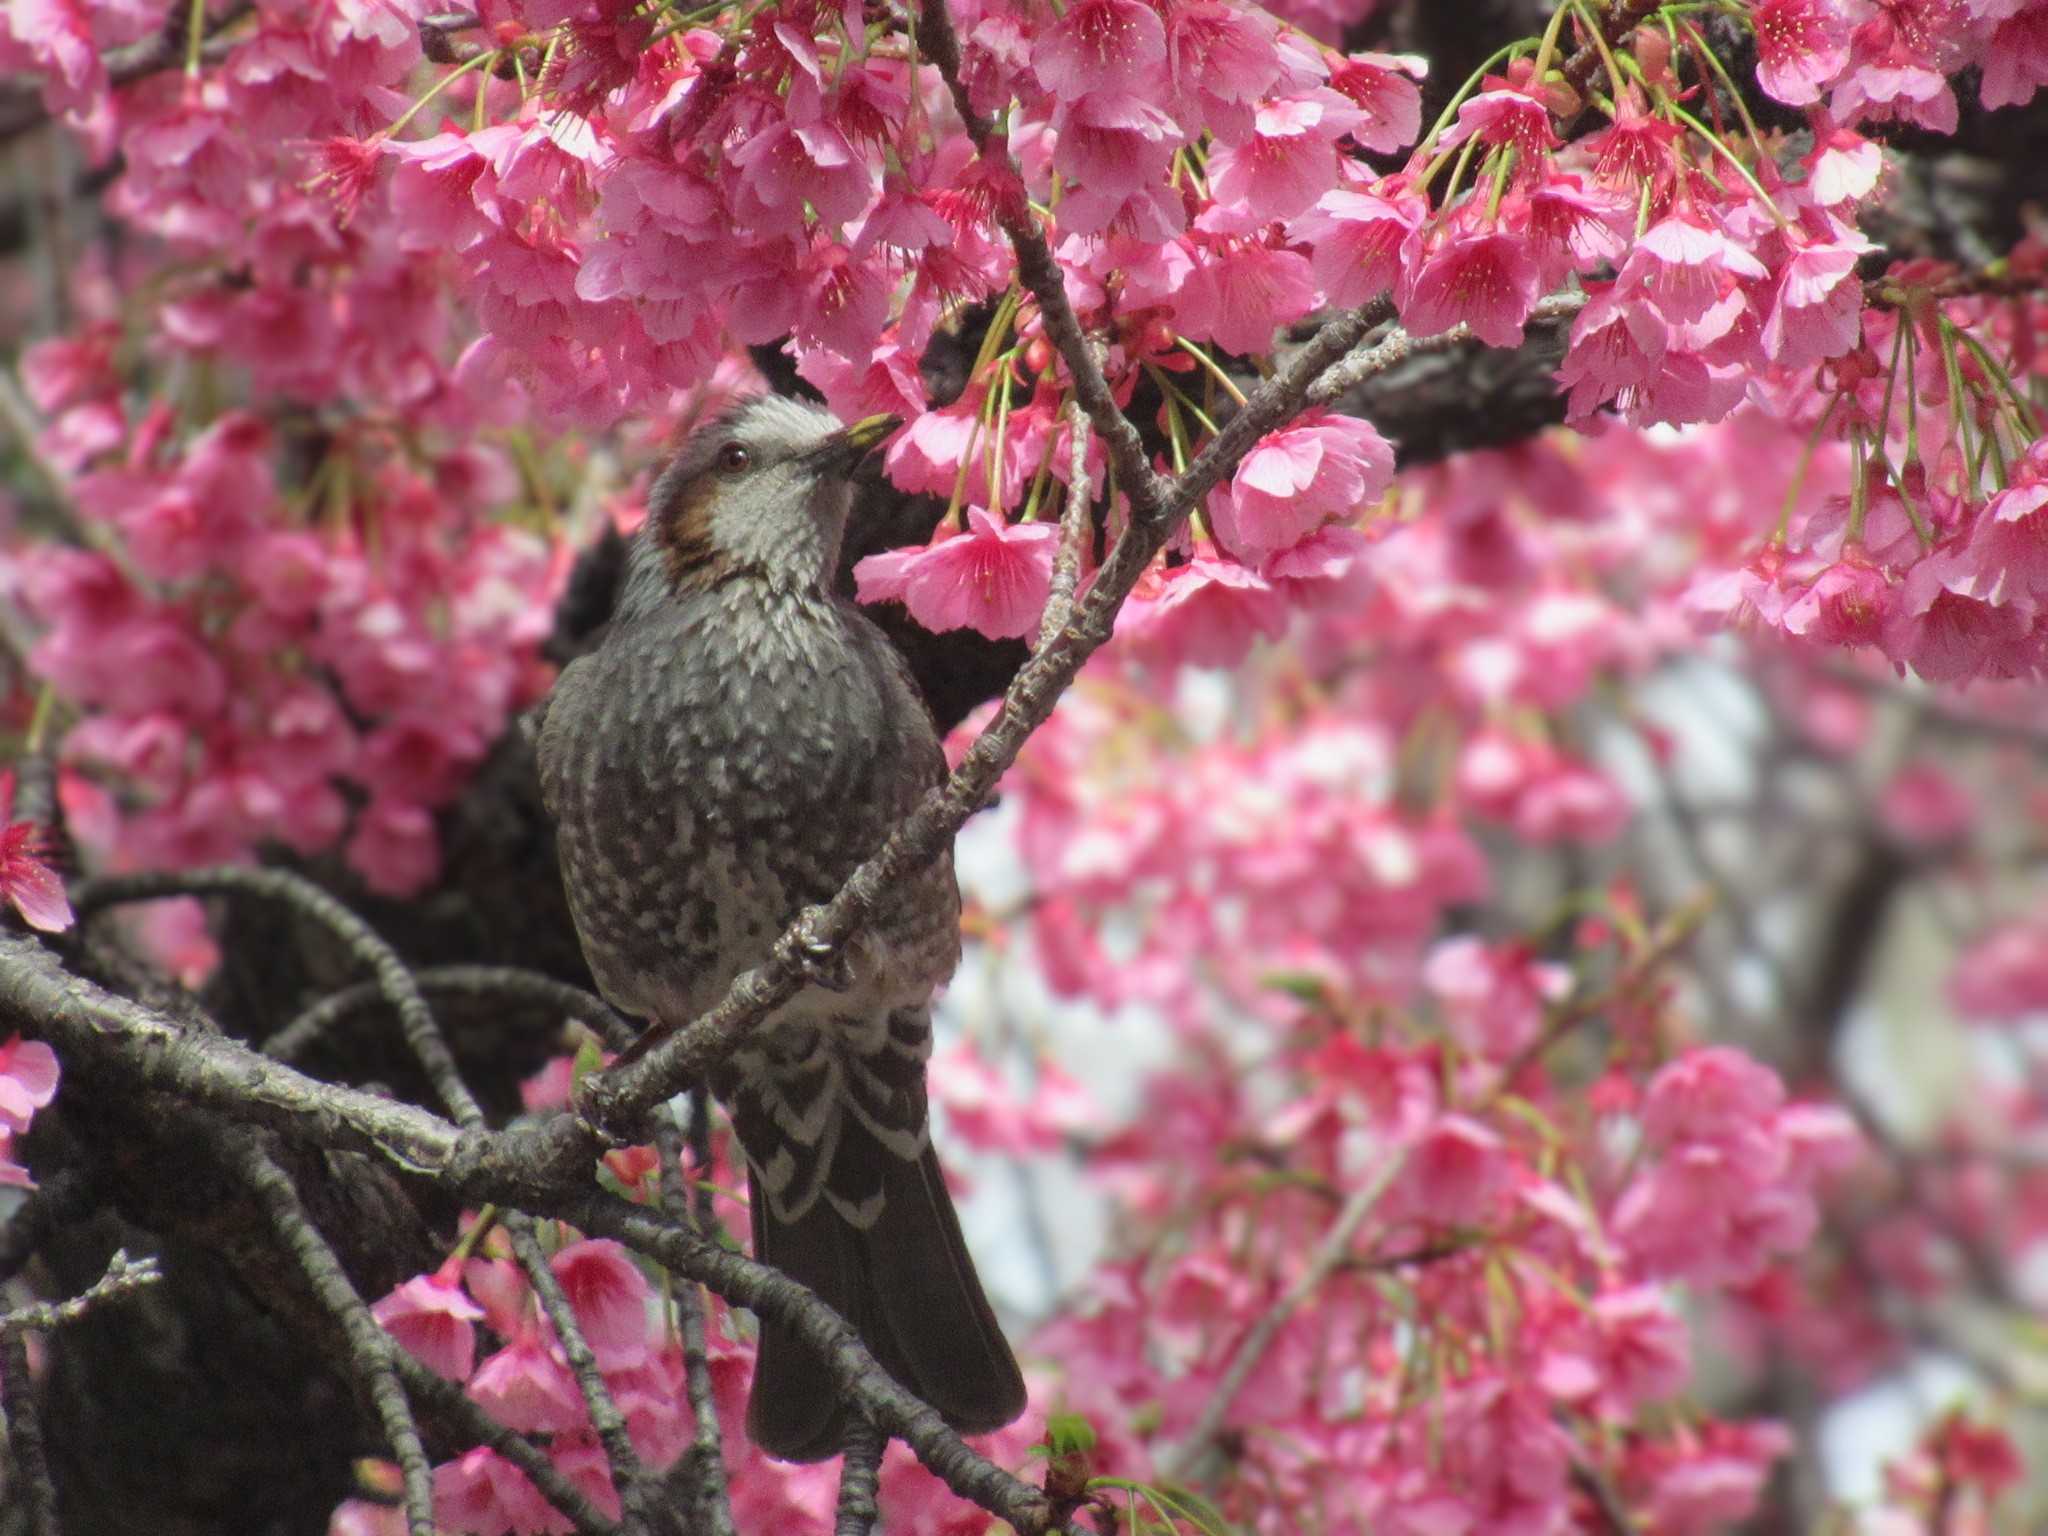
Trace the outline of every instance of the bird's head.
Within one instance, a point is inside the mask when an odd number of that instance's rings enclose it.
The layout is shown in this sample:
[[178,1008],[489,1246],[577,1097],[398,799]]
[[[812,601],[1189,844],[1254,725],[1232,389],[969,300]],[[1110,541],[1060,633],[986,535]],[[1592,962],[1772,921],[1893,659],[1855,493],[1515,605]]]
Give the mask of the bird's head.
[[671,591],[706,590],[738,577],[750,577],[787,590],[821,590],[832,581],[853,496],[853,473],[861,461],[897,423],[894,417],[872,417],[847,427],[822,406],[765,394],[740,403],[694,431],[673,463],[658,477],[650,494],[646,540]]

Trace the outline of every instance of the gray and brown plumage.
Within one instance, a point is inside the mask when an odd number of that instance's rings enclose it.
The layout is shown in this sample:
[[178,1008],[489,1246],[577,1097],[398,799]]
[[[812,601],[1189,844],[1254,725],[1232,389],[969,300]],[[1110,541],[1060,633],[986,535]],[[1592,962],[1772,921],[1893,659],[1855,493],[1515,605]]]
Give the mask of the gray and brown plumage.
[[[647,524],[631,543],[620,601],[603,643],[562,672],[538,737],[543,792],[559,826],[562,871],[581,942],[601,992],[620,1011],[662,1021],[687,1021],[712,1007],[806,906],[827,900],[945,771],[934,727],[898,654],[854,605],[829,590],[852,498],[851,472],[878,435],[868,424],[846,429],[822,408],[764,395],[699,429],[652,489]],[[747,1158],[755,1256],[806,1284],[850,1321],[882,1364],[960,1430],[979,1433],[1009,1423],[1025,1405],[1022,1379],[978,1281],[928,1137],[925,1086],[932,993],[958,965],[959,899],[950,853],[907,882],[845,955],[830,985],[813,985],[775,1013],[712,1078]],[[756,1444],[785,1459],[821,1459],[839,1451],[848,1417],[823,1363],[787,1332],[765,1323],[747,1425]]]

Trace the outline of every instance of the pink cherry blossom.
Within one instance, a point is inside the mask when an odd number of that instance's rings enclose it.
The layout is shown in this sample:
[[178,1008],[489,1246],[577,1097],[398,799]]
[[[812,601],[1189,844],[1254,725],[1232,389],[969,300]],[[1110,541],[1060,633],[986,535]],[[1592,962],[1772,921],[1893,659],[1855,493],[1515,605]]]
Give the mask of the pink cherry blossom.
[[549,1345],[537,1331],[528,1326],[514,1340],[480,1363],[468,1384],[467,1394],[501,1423],[515,1430],[552,1432],[575,1430],[587,1421],[587,1407],[557,1347]]
[[1416,59],[1381,53],[1355,53],[1330,63],[1330,86],[1352,99],[1363,111],[1367,120],[1352,130],[1352,138],[1364,148],[1387,154],[1413,143],[1420,130],[1420,91],[1411,76],[1420,67]]
[[1185,125],[1199,124],[1213,133],[1241,136],[1251,120],[1253,106],[1276,83],[1283,69],[1276,48],[1276,26],[1264,12],[1232,7],[1213,0],[1199,0],[1172,7],[1167,14],[1166,33],[1169,69],[1176,98],[1175,114]]
[[649,1305],[652,1293],[644,1275],[619,1244],[607,1239],[588,1239],[565,1246],[550,1259],[550,1265],[568,1296],[579,1323],[600,1365],[609,1370],[639,1365],[647,1358],[651,1342]]
[[1158,12],[1136,0],[1083,0],[1068,10],[1058,24],[1042,32],[1032,52],[1032,64],[1041,84],[1057,98],[1073,99],[1121,93],[1148,94],[1163,81],[1167,52],[1166,34]]
[[44,1041],[24,1041],[17,1033],[0,1046],[0,1128],[17,1135],[26,1132],[36,1111],[47,1107],[55,1098],[60,1068],[54,1052]]
[[1570,975],[1563,967],[1537,962],[1531,955],[1515,950],[1492,950],[1478,938],[1463,936],[1442,941],[1429,952],[1422,970],[1422,981],[1443,1008],[1454,1034],[1463,1046],[1500,1061],[1511,1060],[1536,1041],[1543,1027],[1545,1009],[1569,991]]
[[1212,340],[1228,351],[1254,355],[1268,350],[1276,330],[1306,315],[1315,303],[1315,287],[1308,260],[1292,250],[1261,243],[1232,243],[1209,250],[1179,296],[1179,317],[1184,333],[1199,340]]
[[1624,291],[1641,295],[1668,323],[1683,324],[1702,320],[1740,278],[1762,279],[1767,273],[1762,263],[1723,232],[1697,216],[1675,214],[1652,225],[1637,242],[1618,279]]
[[1296,545],[1330,519],[1352,517],[1384,493],[1393,473],[1393,451],[1368,422],[1348,417],[1315,413],[1301,417],[1289,429],[1266,436],[1241,462],[1227,491],[1218,491],[1208,503],[1216,534],[1233,553],[1252,562]]
[[1517,232],[1469,223],[1448,233],[1405,272],[1399,300],[1403,322],[1415,335],[1433,335],[1463,322],[1479,338],[1494,346],[1514,346],[1521,340],[1524,322],[1537,301],[1539,270],[1528,240]]
[[459,1273],[444,1269],[408,1280],[372,1306],[372,1313],[380,1324],[413,1356],[448,1380],[465,1381],[474,1366],[475,1336],[473,1324],[484,1319],[484,1311],[461,1290]]
[[412,895],[432,882],[440,867],[439,843],[431,814],[425,807],[401,801],[375,801],[359,812],[347,848],[348,863],[375,889],[394,896]]
[[968,532],[953,532],[927,548],[890,551],[864,558],[854,569],[862,602],[901,601],[924,627],[937,631],[970,627],[994,638],[1022,637],[1034,631],[1049,592],[1058,529],[1046,523],[1010,523],[981,507],[971,507]]
[[434,1470],[434,1505],[436,1522],[475,1536],[507,1536],[511,1533],[567,1533],[575,1527],[549,1504],[517,1468],[486,1447],[478,1447]]
[[1393,287],[1404,271],[1404,247],[1428,211],[1426,201],[1389,181],[1372,190],[1335,189],[1324,194],[1312,208],[1290,221],[1290,234],[1312,245],[1312,271],[1327,300],[1333,304],[1355,306]]
[[1839,73],[1848,60],[1846,19],[1836,0],[1760,0],[1751,8],[1750,19],[1757,43],[1757,81],[1775,98],[1794,105],[1806,105],[1818,99],[1822,89]]
[[1146,656],[1171,665],[1228,666],[1240,661],[1257,637],[1276,638],[1286,630],[1285,607],[1270,583],[1239,564],[1199,556],[1140,585],[1117,616],[1116,636]]
[[48,833],[38,824],[10,819],[17,784],[13,770],[0,771],[0,897],[29,927],[45,932],[58,932],[70,927],[74,918],[60,878],[48,863]]

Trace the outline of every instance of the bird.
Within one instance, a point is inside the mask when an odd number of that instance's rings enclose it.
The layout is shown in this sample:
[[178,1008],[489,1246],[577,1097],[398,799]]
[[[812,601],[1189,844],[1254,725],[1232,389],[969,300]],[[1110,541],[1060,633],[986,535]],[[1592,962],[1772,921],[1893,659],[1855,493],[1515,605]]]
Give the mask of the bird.
[[[827,901],[947,770],[937,733],[908,668],[877,626],[832,587],[859,465],[896,423],[886,416],[845,425],[821,405],[770,393],[745,399],[695,430],[649,490],[647,518],[629,542],[616,610],[600,644],[561,671],[536,734],[543,798],[556,823],[563,882],[583,950],[601,994],[622,1013],[665,1024],[686,1022],[711,1009],[807,907]],[[754,1257],[809,1287],[852,1325],[881,1366],[965,1434],[995,1431],[1022,1413],[1027,1389],[972,1262],[930,1138],[926,1086],[934,994],[960,962],[959,893],[950,849],[898,887],[862,934],[762,1023],[709,1077],[746,1160]],[[753,1443],[781,1460],[822,1460],[841,1451],[854,1418],[824,1360],[787,1328],[764,1318],[746,1424]]]

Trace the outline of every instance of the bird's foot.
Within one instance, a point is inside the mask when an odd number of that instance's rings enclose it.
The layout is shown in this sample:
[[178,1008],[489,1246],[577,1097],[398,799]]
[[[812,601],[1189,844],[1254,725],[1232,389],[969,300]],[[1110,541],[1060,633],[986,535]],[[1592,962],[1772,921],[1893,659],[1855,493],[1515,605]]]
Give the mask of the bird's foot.
[[828,991],[842,993],[852,990],[855,983],[852,958],[846,945],[834,942],[817,931],[817,908],[806,913],[797,933],[797,959],[807,982]]

